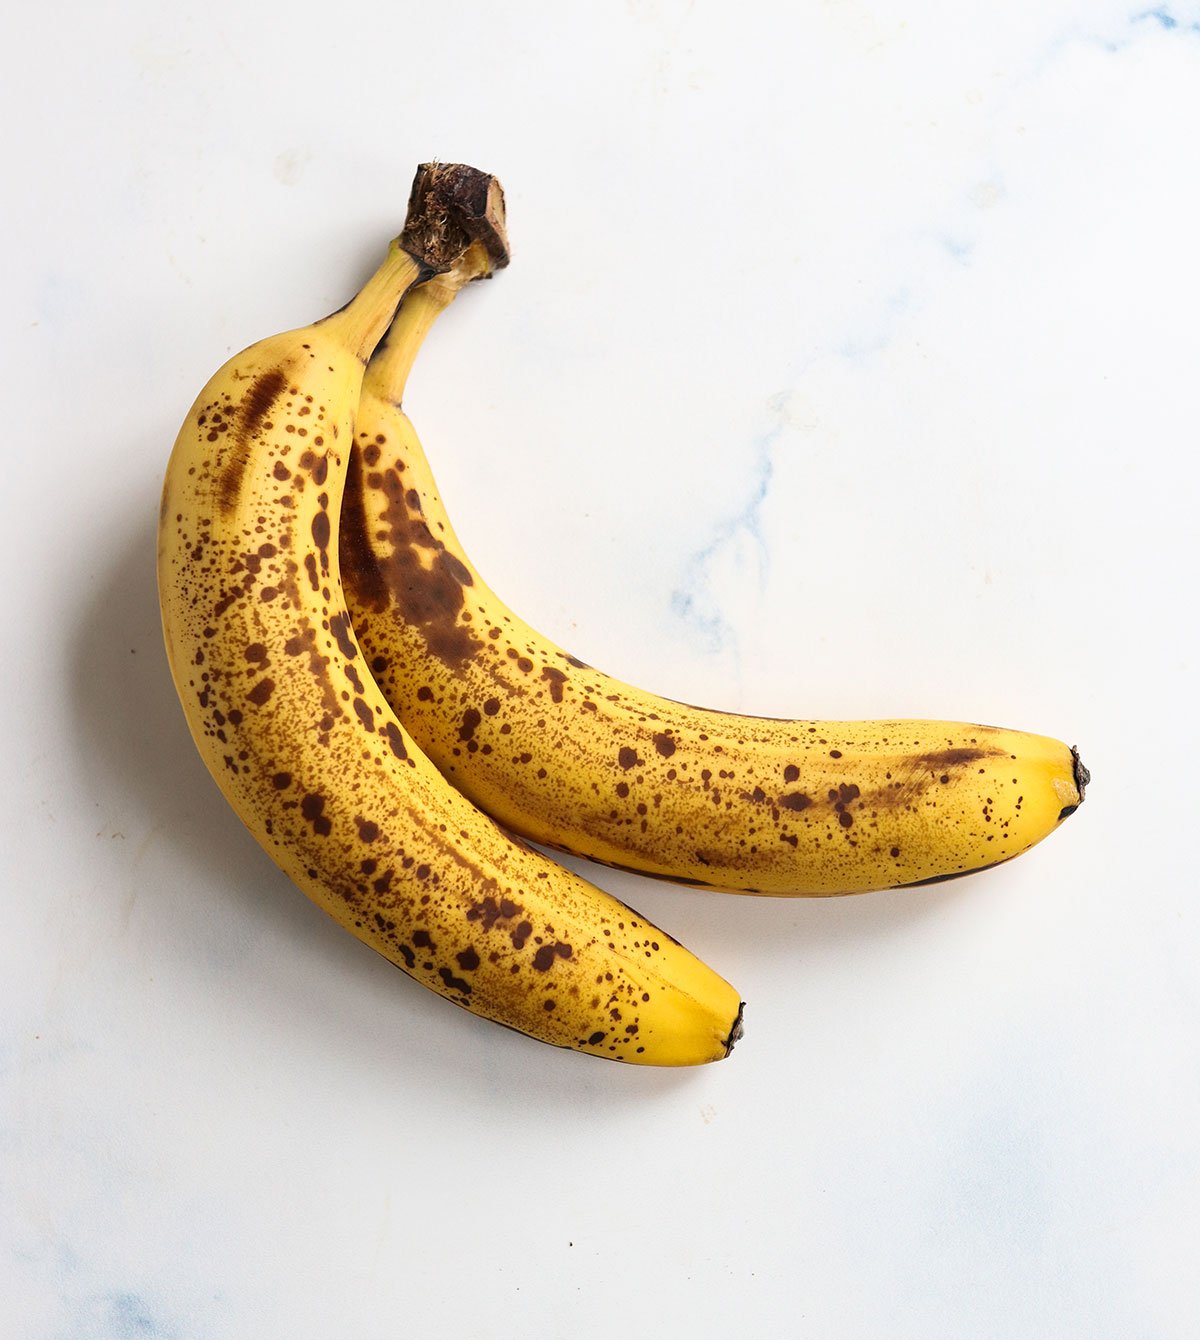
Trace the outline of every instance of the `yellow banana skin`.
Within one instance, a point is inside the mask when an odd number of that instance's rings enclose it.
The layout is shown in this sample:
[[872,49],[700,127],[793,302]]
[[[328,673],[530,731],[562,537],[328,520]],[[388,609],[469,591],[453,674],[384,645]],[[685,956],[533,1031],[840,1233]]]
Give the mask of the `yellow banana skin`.
[[673,940],[620,903],[507,834],[450,786],[401,726],[371,677],[343,604],[338,565],[338,520],[365,359],[406,288],[421,276],[417,264],[395,246],[380,270],[350,307],[316,325],[262,341],[230,360],[202,390],[179,433],[165,477],[157,563],[164,632],[174,681],[199,752],[227,799],[276,863],[324,910],[406,973],[456,1004],[545,1042],[620,1061],[675,1067],[725,1057],[740,1031],[741,1005],[733,988]]
[[1052,738],[988,726],[929,720],[867,721],[774,720],[712,711],[677,703],[628,686],[578,660],[525,623],[487,586],[456,537],[415,430],[399,405],[411,365],[428,328],[462,285],[452,273],[414,292],[404,303],[364,382],[344,513],[341,562],[352,621],[385,696],[425,751],[462,792],[507,827],[540,843],[648,875],[735,891],[780,895],[824,895],[929,883],[993,866],[1027,851],[1080,805],[1087,775],[1073,750]]

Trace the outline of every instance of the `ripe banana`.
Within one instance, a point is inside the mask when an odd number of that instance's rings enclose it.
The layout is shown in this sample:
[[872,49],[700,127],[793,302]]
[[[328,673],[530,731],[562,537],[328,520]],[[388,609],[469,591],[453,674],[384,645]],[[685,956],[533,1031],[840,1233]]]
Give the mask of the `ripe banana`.
[[547,1042],[613,1059],[656,1065],[688,1065],[723,1058],[741,1031],[741,1007],[734,989],[667,935],[620,903],[505,833],[447,782],[399,724],[370,675],[343,604],[338,563],[339,515],[365,362],[405,292],[467,247],[473,274],[504,263],[502,197],[494,180],[459,166],[419,172],[407,228],[373,277],[347,308],[311,326],[261,341],[229,361],[204,387],[178,434],[163,488],[158,547],[159,584],[166,646],[174,680],[199,752],[229,801],[275,862],[327,913],[417,980],[460,1006]]
[[469,277],[453,268],[406,297],[364,380],[345,502],[341,546],[342,573],[353,624],[384,695],[421,746],[458,788],[505,826],[540,843],[616,866],[695,885],[778,895],[846,893],[929,883],[993,866],[1031,848],[1079,806],[1088,776],[1074,750],[1051,738],[987,726],[922,720],[848,722],[762,719],[691,707],[632,688],[585,664],[523,622],[488,588],[457,539],[413,426],[400,407],[410,369],[425,334]]

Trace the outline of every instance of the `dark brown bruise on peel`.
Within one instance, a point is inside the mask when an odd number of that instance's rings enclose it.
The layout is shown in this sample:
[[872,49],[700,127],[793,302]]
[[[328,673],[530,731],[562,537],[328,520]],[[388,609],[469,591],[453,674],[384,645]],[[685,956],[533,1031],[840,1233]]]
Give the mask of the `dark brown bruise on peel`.
[[[902,786],[893,788],[900,799],[907,799],[910,791],[924,789],[931,778],[944,780],[945,775],[973,764],[1007,756],[1003,749],[972,746],[950,747],[904,758],[896,761],[906,765],[907,776],[900,779]],[[885,792],[881,798],[887,799]]]
[[916,756],[914,763],[923,764],[932,769],[956,767],[990,758],[1003,756],[1004,750],[972,746],[968,747],[953,747]]
[[385,611],[390,603],[390,592],[380,563],[367,539],[368,520],[363,489],[363,461],[361,452],[356,447],[351,453],[343,497],[341,522],[339,530],[339,561],[344,585],[353,591],[359,603],[364,607],[378,613]]
[[216,497],[221,513],[228,516],[236,507],[241,491],[246,470],[251,460],[250,444],[277,400],[287,387],[287,378],[281,369],[276,368],[260,375],[243,398],[239,407],[236,434],[226,462],[217,481]]
[[871,796],[872,803],[884,807],[903,807],[911,804],[932,786],[947,783],[949,778],[955,771],[984,760],[1006,757],[1005,750],[978,746],[959,746],[928,752],[904,761],[909,765],[891,784],[876,789]]
[[541,676],[542,680],[547,682],[552,701],[556,704],[562,704],[564,695],[564,685],[567,681],[567,674],[555,667],[547,666],[542,669]]
[[264,422],[272,407],[287,385],[287,379],[282,369],[275,369],[264,374],[257,379],[242,402],[238,437],[241,442],[248,443]]
[[351,454],[343,504],[339,539],[342,579],[362,607],[381,614],[394,602],[398,615],[420,633],[429,654],[457,672],[482,649],[483,643],[457,620],[466,603],[465,589],[474,583],[470,571],[430,530],[423,517],[411,511],[400,472],[391,469],[373,474],[367,484],[386,501],[380,524],[387,537],[377,550],[367,541],[369,520],[365,504],[362,454],[356,447]]

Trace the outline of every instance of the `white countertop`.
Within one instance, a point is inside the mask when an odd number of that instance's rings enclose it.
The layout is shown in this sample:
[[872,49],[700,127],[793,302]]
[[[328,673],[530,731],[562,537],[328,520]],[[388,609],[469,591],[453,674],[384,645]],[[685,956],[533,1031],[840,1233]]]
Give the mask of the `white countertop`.
[[[41,1340],[201,1337],[764,1337],[1193,1340],[1200,1328],[1200,991],[1196,863],[1197,366],[1200,361],[1200,5],[1021,0],[1008,6],[682,2],[156,6],[23,10],[0,92],[9,133],[3,526],[11,608],[3,680],[4,937],[0,937],[0,1335]],[[213,787],[190,742],[161,651],[152,554],[158,487],[176,429],[200,384],[237,348],[341,305],[399,225],[417,161],[472,161],[505,183],[513,266],[460,300],[429,339],[407,399],[464,542],[497,591],[588,662],[675,698],[769,716],[939,716],[1009,724],[1076,742],[1095,778],[1084,809],[1041,847],[1003,868],[956,884],[842,900],[778,901],[687,891],[598,868],[588,874],[683,940],[740,987],[747,1035],[728,1062],[684,1074],[619,1067],[540,1046],[449,1007],[347,935],[278,874]]]

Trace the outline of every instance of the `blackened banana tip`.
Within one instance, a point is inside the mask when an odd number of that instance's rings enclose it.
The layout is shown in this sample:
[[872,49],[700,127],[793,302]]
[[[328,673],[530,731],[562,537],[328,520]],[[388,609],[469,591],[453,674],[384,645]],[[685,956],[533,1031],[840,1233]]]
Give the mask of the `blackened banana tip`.
[[1087,785],[1092,781],[1090,772],[1082,761],[1078,749],[1073,746],[1071,752],[1074,770],[1074,778],[1079,795],[1079,805],[1083,802]]

